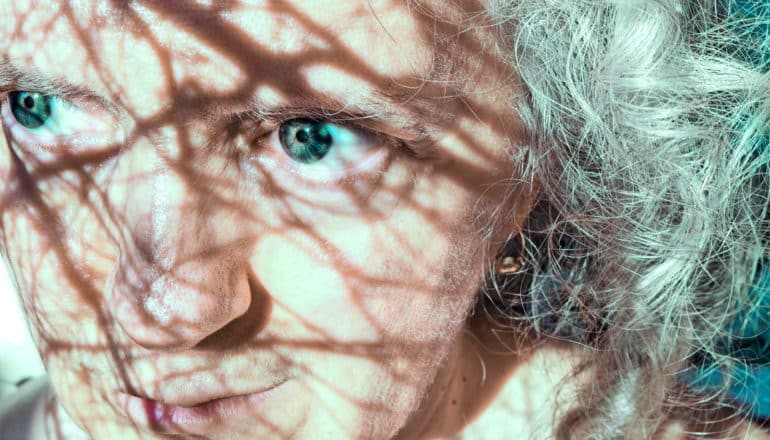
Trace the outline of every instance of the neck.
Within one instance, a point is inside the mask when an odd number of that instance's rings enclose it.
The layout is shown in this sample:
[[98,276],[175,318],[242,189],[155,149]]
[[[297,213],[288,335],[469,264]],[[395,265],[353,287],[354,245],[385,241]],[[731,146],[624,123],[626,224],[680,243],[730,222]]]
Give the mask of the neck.
[[418,410],[400,433],[397,439],[430,438],[454,438],[466,436],[470,438],[505,438],[516,432],[515,438],[526,438],[537,430],[550,427],[557,409],[567,406],[557,400],[559,387],[577,362],[576,350],[551,346],[535,348],[519,344],[523,339],[521,334],[491,323],[485,316],[477,316],[470,319],[465,329],[458,338]]

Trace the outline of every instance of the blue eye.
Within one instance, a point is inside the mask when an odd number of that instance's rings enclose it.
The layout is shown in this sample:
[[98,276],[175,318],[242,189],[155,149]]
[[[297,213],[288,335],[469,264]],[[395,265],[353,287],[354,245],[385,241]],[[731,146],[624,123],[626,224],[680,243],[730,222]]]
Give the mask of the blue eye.
[[51,116],[52,110],[52,97],[41,93],[21,91],[22,92],[11,92],[9,96],[11,111],[15,119],[24,127],[30,129],[35,129],[45,125]]
[[318,162],[328,154],[334,144],[333,131],[327,122],[320,122],[305,118],[300,118],[287,121],[280,126],[279,133],[279,139],[282,147],[288,156],[295,161],[307,164]]
[[330,181],[371,168],[380,163],[388,150],[382,147],[388,145],[388,139],[375,132],[350,124],[338,123],[327,120],[319,120],[307,117],[300,117],[283,121],[275,131],[266,139],[266,143],[272,147],[272,151],[280,152],[279,158],[283,168],[310,181]]
[[16,143],[31,148],[53,148],[70,151],[81,150],[103,146],[114,142],[120,134],[114,114],[107,111],[101,103],[95,100],[83,97],[74,102],[63,97],[30,90],[16,90],[8,93],[0,104],[0,118]]

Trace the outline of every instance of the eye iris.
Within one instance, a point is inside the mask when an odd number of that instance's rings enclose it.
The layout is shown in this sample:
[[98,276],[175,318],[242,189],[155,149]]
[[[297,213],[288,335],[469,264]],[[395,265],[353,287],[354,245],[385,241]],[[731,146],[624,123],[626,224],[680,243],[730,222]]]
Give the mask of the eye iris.
[[279,130],[279,135],[281,144],[286,153],[294,160],[307,164],[319,161],[330,151],[333,144],[333,138],[326,123],[307,119],[293,119],[282,124]]
[[43,126],[51,116],[51,97],[40,93],[26,92],[13,92],[9,94],[11,110],[14,117],[21,125],[29,129],[34,129]]

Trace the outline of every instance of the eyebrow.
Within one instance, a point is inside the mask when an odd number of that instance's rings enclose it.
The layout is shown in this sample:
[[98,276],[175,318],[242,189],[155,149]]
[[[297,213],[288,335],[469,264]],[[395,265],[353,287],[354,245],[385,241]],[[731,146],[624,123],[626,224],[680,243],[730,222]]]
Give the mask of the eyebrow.
[[341,99],[337,96],[323,94],[311,95],[303,94],[292,96],[286,104],[277,104],[265,103],[255,98],[250,99],[248,114],[259,119],[298,117],[307,117],[337,121],[345,121],[367,126],[371,126],[379,131],[397,130],[400,138],[416,146],[430,141],[433,137],[432,121],[424,121],[413,112],[407,111],[405,107],[423,108],[429,104],[424,97],[402,97],[397,94],[389,94],[376,91],[372,93],[357,94],[348,99]]
[[75,98],[88,99],[97,101],[104,106],[114,111],[118,110],[110,101],[100,94],[89,88],[81,85],[75,84],[60,78],[52,78],[48,77],[32,67],[20,68],[15,65],[6,57],[0,55],[0,93],[15,90],[33,91],[48,95],[53,95],[65,98]]
[[[262,101],[255,97],[249,97],[244,104],[239,104],[241,111],[232,111],[233,106],[225,104],[213,104],[210,109],[200,109],[203,115],[222,114],[248,115],[256,118],[301,116],[340,121],[348,121],[379,129],[397,131],[396,135],[411,145],[419,147],[434,143],[435,124],[420,119],[446,120],[446,115],[439,112],[432,112],[425,109],[436,106],[436,102],[410,89],[403,93],[376,91],[369,93],[357,94],[351,99],[344,100],[339,97],[325,94],[303,94],[288,97],[288,103],[273,104]],[[52,78],[32,67],[19,68],[6,57],[0,55],[0,93],[15,90],[35,91],[43,94],[59,96],[65,99],[86,99],[95,101],[117,114],[124,113],[111,100],[85,85],[76,84],[61,78]],[[405,110],[405,106],[416,109],[420,116]]]

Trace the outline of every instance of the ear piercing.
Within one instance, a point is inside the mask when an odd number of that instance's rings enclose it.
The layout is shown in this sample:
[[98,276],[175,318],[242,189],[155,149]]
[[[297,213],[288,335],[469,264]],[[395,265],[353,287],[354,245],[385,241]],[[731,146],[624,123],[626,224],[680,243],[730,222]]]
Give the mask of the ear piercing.
[[523,255],[525,244],[525,239],[521,231],[518,235],[518,240],[510,238],[505,243],[495,261],[495,271],[497,275],[511,275],[520,273],[524,271],[526,266],[526,262]]

